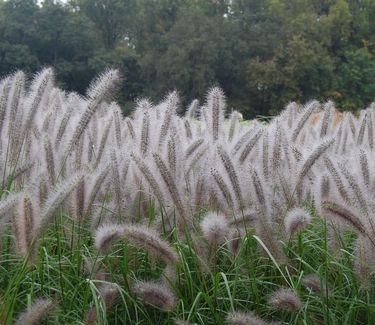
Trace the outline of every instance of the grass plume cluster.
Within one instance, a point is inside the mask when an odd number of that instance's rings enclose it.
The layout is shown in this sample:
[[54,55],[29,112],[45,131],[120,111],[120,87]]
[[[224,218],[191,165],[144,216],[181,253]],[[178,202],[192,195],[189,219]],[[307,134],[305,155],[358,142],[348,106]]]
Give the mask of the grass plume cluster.
[[51,323],[121,324],[125,323],[154,324],[190,323],[207,324],[265,324],[278,322],[291,324],[346,323],[370,324],[374,321],[375,219],[374,129],[374,105],[356,115],[336,111],[332,102],[321,104],[314,100],[303,106],[293,102],[269,122],[241,121],[239,112],[226,113],[225,94],[218,88],[211,88],[204,103],[194,100],[182,116],[178,93],[172,92],[159,105],[140,99],[131,116],[125,118],[112,97],[121,78],[116,70],[108,70],[94,80],[85,97],[56,88],[52,69],[46,68],[29,81],[22,72],[17,72],[0,81],[0,248],[0,324],[36,324],[44,320]]

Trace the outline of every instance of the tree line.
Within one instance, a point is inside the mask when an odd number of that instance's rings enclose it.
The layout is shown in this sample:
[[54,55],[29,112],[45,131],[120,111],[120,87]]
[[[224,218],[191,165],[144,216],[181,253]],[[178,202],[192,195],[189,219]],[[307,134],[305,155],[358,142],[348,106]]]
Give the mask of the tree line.
[[60,86],[83,94],[91,79],[106,67],[118,67],[124,79],[117,99],[123,104],[125,113],[129,113],[135,100],[144,96],[156,102],[172,90],[178,90],[184,106],[196,97],[202,102],[209,87],[221,86],[227,96],[228,106],[241,111],[247,119],[259,115],[276,114],[287,103],[292,100],[304,102],[313,98],[322,100],[333,99],[341,109],[363,109],[375,98],[375,0],[367,0],[71,0],[67,2],[48,0],[40,3],[36,0],[0,0],[0,74],[4,75],[21,69],[31,74],[46,66],[54,66]]

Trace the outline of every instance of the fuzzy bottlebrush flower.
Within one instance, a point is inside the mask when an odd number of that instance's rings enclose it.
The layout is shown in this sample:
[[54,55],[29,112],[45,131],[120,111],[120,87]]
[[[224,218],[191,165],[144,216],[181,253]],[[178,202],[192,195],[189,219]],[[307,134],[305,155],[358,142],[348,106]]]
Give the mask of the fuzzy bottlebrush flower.
[[302,208],[297,207],[289,211],[285,218],[284,222],[286,233],[290,236],[294,235],[296,232],[305,228],[311,223],[311,217],[310,213],[306,210]]
[[328,130],[332,119],[332,117],[334,110],[334,105],[332,101],[328,101],[324,106],[324,113],[321,124],[320,133],[320,138],[322,138],[327,135]]
[[208,128],[210,131],[213,141],[217,141],[223,132],[224,124],[225,100],[224,94],[220,88],[214,87],[209,92],[207,98],[207,108],[209,112],[209,123]]
[[232,226],[238,228],[255,228],[258,222],[258,216],[256,210],[252,208],[247,208],[234,215],[233,219],[230,222],[230,226]]
[[118,70],[108,70],[98,77],[91,85],[87,95],[88,99],[87,104],[85,110],[81,116],[79,121],[74,130],[66,148],[66,153],[77,143],[88,124],[95,112],[101,102],[107,99],[116,87],[120,79],[120,76]]
[[123,231],[125,237],[129,243],[139,248],[147,250],[153,258],[158,258],[164,261],[167,265],[171,266],[175,266],[178,262],[179,258],[177,254],[172,248],[169,243],[161,238],[157,232],[147,227],[139,225],[131,225],[127,226],[124,226]]
[[147,250],[153,258],[158,258],[164,261],[169,266],[174,266],[178,263],[179,259],[177,254],[168,243],[164,240],[153,230],[141,225],[129,225],[107,224],[98,228],[95,233],[95,246],[99,252],[107,252],[114,243],[120,240],[126,240],[135,247]]
[[177,166],[178,160],[177,156],[176,143],[176,138],[172,136],[171,136],[168,142],[168,160],[169,168],[173,176],[174,175],[175,177],[177,170]]
[[371,288],[375,267],[375,260],[374,243],[368,238],[363,236],[359,236],[356,241],[356,244],[354,254],[355,258],[354,263],[354,269],[361,283],[361,287],[367,289]]
[[225,239],[229,232],[228,222],[225,216],[218,214],[214,212],[209,212],[203,219],[200,225],[204,236],[207,241],[213,244],[218,244],[222,243]]
[[367,230],[363,222],[359,216],[353,212],[350,208],[345,205],[339,204],[335,202],[329,201],[323,201],[322,203],[323,211],[329,215],[330,215],[345,223],[350,225],[361,234],[366,234],[366,230]]
[[120,148],[121,146],[122,139],[121,134],[121,108],[114,102],[112,102],[111,105],[110,110],[114,111],[113,112],[114,124],[114,132],[116,140],[117,147]]
[[6,106],[10,90],[11,86],[12,77],[11,76],[7,76],[2,80],[0,80],[0,131],[1,129],[2,123],[4,122],[6,110]]
[[108,252],[114,243],[118,242],[119,241],[123,238],[123,230],[121,226],[116,224],[108,224],[100,226],[96,231],[95,234],[95,246],[98,251],[102,253]]
[[49,139],[45,137],[44,142],[45,156],[46,168],[47,170],[50,183],[53,185],[55,180],[55,169],[54,154],[53,152],[51,143]]
[[129,133],[131,138],[134,139],[135,137],[135,132],[133,124],[130,118],[127,117],[125,120],[126,126],[127,124],[127,129]]
[[271,294],[268,300],[268,304],[277,309],[284,310],[292,312],[296,312],[300,310],[302,307],[302,303],[300,299],[292,289],[288,288],[280,288],[280,289]]
[[217,148],[217,150],[218,154],[222,162],[223,166],[227,173],[232,185],[239,206],[243,206],[243,198],[239,180],[235,167],[231,158],[224,148],[220,145]]
[[179,103],[179,98],[176,90],[168,95],[165,101],[166,105],[166,110],[165,108],[164,115],[162,125],[160,126],[159,135],[159,146],[162,146],[167,136],[172,124],[173,124],[173,120],[176,115],[176,111],[178,107]]
[[150,167],[139,157],[134,154],[130,155],[134,161],[136,165],[142,173],[144,177],[149,184],[152,190],[154,195],[162,206],[164,202],[164,198],[163,191],[153,173]]
[[304,162],[302,166],[299,174],[297,180],[297,188],[298,188],[303,185],[302,184],[303,179],[308,173],[316,162],[333,143],[336,139],[332,138],[321,142],[311,153]]
[[342,173],[348,182],[349,185],[351,189],[356,197],[360,207],[362,211],[367,213],[368,206],[367,203],[366,198],[359,183],[355,177],[343,163],[339,164],[339,167]]
[[312,101],[307,104],[306,105],[302,114],[296,126],[293,131],[291,136],[291,140],[294,142],[296,141],[298,136],[303,128],[303,127],[311,115],[317,107],[320,104],[316,101]]
[[185,120],[184,123],[185,130],[186,136],[186,138],[191,139],[193,137],[193,133],[190,122],[187,120]]
[[266,325],[267,323],[257,316],[252,312],[232,312],[227,315],[226,320],[230,325]]
[[181,198],[178,187],[169,169],[166,164],[162,158],[158,153],[154,153],[153,156],[156,165],[165,184],[168,191],[169,192],[177,211],[179,215],[179,221],[181,226],[182,225],[185,229],[188,225],[188,221],[185,209],[184,204]]
[[319,294],[321,293],[325,295],[325,294],[329,293],[324,282],[322,280],[318,274],[310,274],[305,276],[304,276],[302,280],[302,284],[306,289],[310,290],[315,293]]
[[60,121],[60,123],[56,133],[55,140],[54,144],[55,148],[58,148],[64,135],[68,125],[68,123],[72,115],[72,108],[69,108],[62,117]]
[[360,152],[360,164],[363,180],[363,181],[366,186],[370,186],[370,177],[369,164],[367,155],[365,151],[361,149]]
[[349,194],[347,189],[344,184],[341,175],[330,158],[326,155],[324,158],[324,163],[326,167],[338,190],[341,196],[344,200],[346,202],[350,202]]
[[175,309],[177,302],[176,296],[167,285],[161,283],[149,281],[137,281],[133,286],[133,292],[146,303],[159,308],[165,311],[172,311]]
[[8,212],[16,206],[19,201],[20,198],[22,198],[22,193],[11,193],[5,198],[0,201],[0,233],[1,233],[3,225],[8,222],[9,217],[8,219],[9,214]]
[[[23,257],[27,255],[29,251],[32,247],[32,243],[34,234],[35,210],[32,200],[29,196],[25,195],[19,202],[14,214],[13,219],[12,226],[13,230],[13,234],[15,238],[16,247],[16,251],[18,255]],[[34,258],[34,254],[31,254],[31,257]]]
[[139,144],[141,155],[142,157],[146,156],[147,152],[149,148],[150,136],[150,117],[148,111],[145,111],[144,114],[142,122],[141,134],[140,139],[140,146]]
[[222,194],[226,201],[228,205],[231,209],[234,209],[234,204],[230,190],[228,187],[228,186],[223,178],[217,170],[213,168],[211,168],[211,174],[215,181]]
[[188,108],[187,111],[185,115],[187,118],[192,119],[196,118],[198,112],[199,106],[199,102],[196,98],[195,101],[194,99]]
[[15,324],[18,325],[37,325],[41,323],[43,319],[47,316],[48,312],[49,314],[55,306],[55,304],[51,299],[47,298],[45,299],[39,299],[34,302],[29,309],[22,313]]
[[45,203],[41,212],[40,222],[36,228],[38,234],[47,226],[50,220],[54,215],[56,211],[61,205],[67,197],[80,183],[84,177],[84,173],[77,173],[66,180],[56,185],[51,192],[48,197]]
[[28,99],[26,102],[28,105],[28,112],[24,126],[25,135],[31,130],[32,124],[38,108],[40,105],[43,98],[47,92],[46,90],[49,85],[53,82],[54,76],[53,70],[50,68],[44,68],[41,72],[37,74],[32,83],[30,89],[30,94]]
[[97,197],[100,190],[101,185],[103,184],[110,170],[111,165],[106,165],[94,173],[91,177],[91,182],[88,184],[87,189],[84,194],[85,194],[84,200],[85,206],[84,216],[85,218],[89,216],[93,210],[93,205]]
[[233,111],[230,116],[230,126],[228,136],[228,141],[230,142],[232,141],[239,124],[239,122],[241,119],[242,114],[241,113],[237,111]]
[[244,148],[241,153],[239,159],[240,163],[242,164],[245,162],[251,151],[255,146],[262,135],[263,133],[263,129],[260,129],[250,139],[244,147]]

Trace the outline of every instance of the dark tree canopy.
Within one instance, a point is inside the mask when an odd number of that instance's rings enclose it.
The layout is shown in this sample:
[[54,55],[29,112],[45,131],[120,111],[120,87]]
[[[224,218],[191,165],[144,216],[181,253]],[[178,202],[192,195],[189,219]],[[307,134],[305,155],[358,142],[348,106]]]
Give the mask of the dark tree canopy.
[[172,90],[178,90],[185,104],[196,97],[203,102],[207,89],[215,84],[222,87],[227,96],[229,107],[240,110],[248,118],[258,115],[269,115],[278,112],[291,100],[304,102],[313,98],[324,100],[333,99],[341,109],[361,109],[375,99],[375,1],[327,0],[155,0],[72,0],[65,2],[46,0],[41,3],[35,0],[0,0],[0,74],[4,75],[19,69],[32,73],[44,66],[54,66],[60,84],[67,89],[83,93],[93,76],[107,67],[117,67],[125,78],[118,98],[127,113],[137,98],[147,97],[154,101],[159,100]]

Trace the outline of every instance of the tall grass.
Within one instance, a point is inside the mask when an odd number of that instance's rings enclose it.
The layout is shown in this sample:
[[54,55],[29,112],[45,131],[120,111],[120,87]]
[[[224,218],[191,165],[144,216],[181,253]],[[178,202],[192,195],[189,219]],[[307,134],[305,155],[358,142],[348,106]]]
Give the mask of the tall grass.
[[[68,324],[222,324],[265,324],[275,322],[294,324],[372,324],[375,306],[373,273],[375,269],[374,191],[373,106],[355,115],[336,111],[332,102],[323,104],[313,101],[303,106],[293,103],[267,124],[255,120],[241,124],[239,112],[226,116],[224,95],[219,88],[210,89],[204,105],[194,100],[183,117],[176,113],[181,110],[177,93],[170,93],[162,103],[155,105],[145,100],[139,101],[131,117],[123,118],[119,106],[110,100],[121,78],[116,70],[107,70],[93,82],[85,97],[56,88],[52,69],[44,69],[29,82],[21,71],[0,81],[0,168],[1,176],[0,209],[0,324],[38,324],[42,322]],[[224,125],[227,116],[231,121]]]

